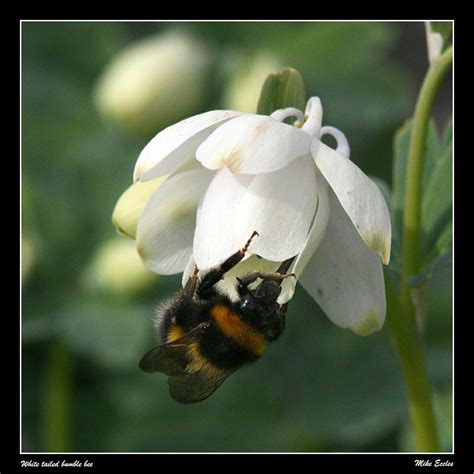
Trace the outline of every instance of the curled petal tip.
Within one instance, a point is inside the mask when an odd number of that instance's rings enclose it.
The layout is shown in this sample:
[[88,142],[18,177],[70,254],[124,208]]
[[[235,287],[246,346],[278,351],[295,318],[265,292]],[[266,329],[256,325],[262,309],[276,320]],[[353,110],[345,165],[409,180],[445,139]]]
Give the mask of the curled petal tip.
[[382,262],[384,265],[388,265],[390,261],[390,250],[387,251],[381,254]]
[[388,236],[380,233],[370,233],[362,236],[364,241],[368,247],[377,252],[380,256],[384,265],[388,265],[390,260],[390,243],[391,237],[389,234]]

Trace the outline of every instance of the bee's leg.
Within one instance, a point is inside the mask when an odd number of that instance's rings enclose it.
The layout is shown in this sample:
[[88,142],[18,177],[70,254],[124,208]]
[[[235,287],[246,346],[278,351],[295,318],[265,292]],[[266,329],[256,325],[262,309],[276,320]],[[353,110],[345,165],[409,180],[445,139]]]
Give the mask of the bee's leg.
[[[296,277],[296,274],[281,274],[276,272],[270,273],[253,272],[237,279],[238,280],[237,291],[241,298],[250,298],[259,297],[267,291],[270,285],[270,290],[267,296],[272,295],[276,299],[280,292],[280,285],[283,280],[290,277]],[[261,284],[256,290],[252,291],[247,286],[254,282],[259,278],[263,280]]]
[[243,248],[242,248],[232,255],[221,264],[218,266],[211,269],[204,277],[199,285],[198,284],[197,293],[200,294],[208,290],[214,286],[217,282],[221,280],[225,273],[226,273],[239,263],[243,259],[250,244],[254,237],[258,235],[258,234],[255,230],[246,243]]
[[259,278],[265,281],[271,281],[279,285],[283,280],[287,278],[292,277],[296,278],[296,275],[294,273],[290,274],[283,274],[278,272],[268,273],[256,272],[252,272],[240,278],[239,281],[241,285],[246,286],[254,282]]
[[253,293],[248,287],[249,282],[246,282],[241,279],[242,278],[236,277],[238,284],[236,288],[237,291],[241,298],[247,297],[248,298],[252,299],[254,295],[253,294]]
[[274,319],[270,331],[268,331],[267,335],[269,342],[273,342],[273,341],[277,340],[282,333],[284,329],[285,325],[285,320],[288,304],[287,302],[279,307],[277,314],[277,318]]
[[247,295],[253,296],[253,293],[248,289],[248,285],[254,282],[259,278],[269,281],[277,286],[286,278],[291,277],[297,278],[295,274],[288,274],[286,273],[289,268],[296,257],[292,257],[284,261],[280,265],[275,272],[266,273],[258,272],[253,272],[246,275],[242,277],[237,279],[239,283],[237,286],[237,290],[240,296],[243,297]]
[[197,287],[198,281],[198,276],[199,270],[197,266],[195,264],[194,269],[194,270],[190,277],[189,277],[183,290],[186,295],[190,297],[194,296]]

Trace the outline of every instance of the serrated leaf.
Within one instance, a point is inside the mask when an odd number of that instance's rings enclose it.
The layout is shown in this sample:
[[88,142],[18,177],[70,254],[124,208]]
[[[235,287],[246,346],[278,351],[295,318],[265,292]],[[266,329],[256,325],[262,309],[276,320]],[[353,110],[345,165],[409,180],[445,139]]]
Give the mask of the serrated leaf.
[[[422,224],[421,248],[422,256],[429,265],[429,260],[436,257],[439,253],[435,252],[430,259],[426,259],[432,254],[434,246],[444,229],[449,223],[452,215],[452,191],[451,142],[452,132],[448,123],[440,140],[434,120],[429,122],[427,134],[426,150],[424,160],[423,181]],[[392,225],[393,249],[402,247],[403,218],[406,190],[406,175],[408,154],[411,136],[411,121],[407,121],[395,134],[394,145],[392,210]]]
[[269,75],[263,84],[258,104],[257,111],[258,114],[269,115],[276,110],[288,107],[293,107],[298,109],[304,111],[306,102],[305,88],[303,79],[297,70],[290,68],[284,68],[277,73]]
[[[427,255],[431,250],[446,226],[452,221],[452,164],[451,153],[447,152],[442,159],[435,164],[432,172],[428,179],[423,195],[421,220],[422,236],[421,248],[422,256]],[[431,162],[435,161],[432,158]]]

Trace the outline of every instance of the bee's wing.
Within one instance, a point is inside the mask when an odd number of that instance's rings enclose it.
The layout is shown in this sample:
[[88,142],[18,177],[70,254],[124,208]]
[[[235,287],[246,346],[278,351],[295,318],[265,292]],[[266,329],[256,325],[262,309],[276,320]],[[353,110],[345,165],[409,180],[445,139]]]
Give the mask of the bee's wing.
[[159,346],[149,351],[141,360],[139,364],[140,369],[146,372],[161,372],[169,376],[177,375],[185,373],[185,369],[187,362],[186,353],[185,349],[166,344],[165,345]]
[[195,340],[196,334],[204,330],[206,326],[206,322],[199,325],[180,338],[152,349],[144,355],[139,364],[140,369],[146,372],[161,372],[169,376],[173,376],[184,375],[186,367],[189,361],[187,354],[187,350],[191,342]]
[[183,336],[173,341],[150,350],[141,360],[139,366],[144,372],[160,372],[169,376],[168,382],[170,394],[173,399],[181,403],[192,403],[204,400],[210,396],[234,371],[216,369],[211,372],[208,370],[203,369],[193,372],[187,372],[186,369],[190,359],[188,353],[188,349],[191,343],[195,341],[198,334],[206,329],[208,323],[202,323]]
[[186,373],[182,375],[171,376],[168,380],[170,394],[172,398],[178,402],[186,404],[198,402],[207,399],[235,370],[223,371],[210,377],[207,373],[200,371],[193,373]]

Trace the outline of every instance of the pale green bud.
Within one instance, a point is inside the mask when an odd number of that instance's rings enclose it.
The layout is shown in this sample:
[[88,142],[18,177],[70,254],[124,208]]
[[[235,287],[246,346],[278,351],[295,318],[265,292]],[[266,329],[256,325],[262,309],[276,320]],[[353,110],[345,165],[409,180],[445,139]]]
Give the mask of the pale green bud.
[[157,282],[157,276],[145,268],[136,250],[135,242],[130,240],[117,237],[104,242],[98,249],[91,263],[85,272],[84,279],[86,286],[92,289],[104,291],[111,293],[132,296],[140,293],[150,288],[153,284]]
[[37,251],[36,246],[34,240],[28,237],[22,236],[21,241],[21,280],[23,284],[29,277],[35,264],[36,260],[36,255]]
[[210,52],[203,43],[178,30],[151,36],[133,44],[116,56],[106,68],[97,83],[95,91],[95,101],[98,109],[105,118],[134,132],[149,134],[154,133],[167,126],[196,112],[205,99],[207,78],[211,61]]
[[262,85],[269,74],[277,72],[282,66],[274,55],[267,53],[259,53],[250,57],[241,57],[236,61],[223,98],[223,108],[245,112],[252,113],[256,112]]
[[167,178],[169,176],[164,176],[149,181],[143,182],[138,181],[129,187],[121,196],[118,200],[114,209],[112,217],[112,222],[119,233],[129,237],[135,239],[136,230],[143,210],[150,197]]

